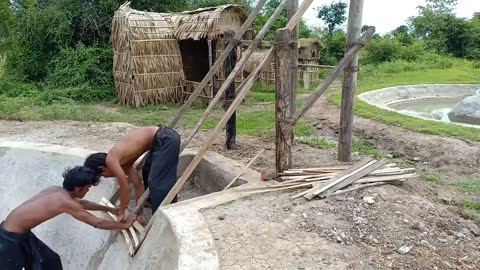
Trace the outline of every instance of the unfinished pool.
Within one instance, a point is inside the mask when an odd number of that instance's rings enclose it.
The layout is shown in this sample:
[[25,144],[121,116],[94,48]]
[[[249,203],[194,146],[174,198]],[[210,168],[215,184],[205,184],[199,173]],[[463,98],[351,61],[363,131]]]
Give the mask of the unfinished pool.
[[480,85],[460,84],[444,85],[446,84],[436,84],[432,85],[419,85],[391,87],[359,94],[358,98],[370,104],[384,109],[419,118],[444,122],[480,128]]
[[[63,214],[36,227],[33,231],[38,237],[60,255],[64,269],[80,270],[87,269],[119,269],[221,269],[214,239],[198,209],[235,199],[237,194],[225,196],[222,188],[241,171],[241,165],[217,153],[208,152],[195,171],[192,179],[179,195],[181,202],[160,208],[153,217],[155,220],[148,236],[136,255],[132,257],[128,257],[128,248],[120,233],[97,229],[76,220],[69,215]],[[94,151],[77,148],[69,148],[61,146],[17,141],[0,140],[0,187],[2,208],[0,210],[0,220],[4,220],[11,210],[32,196],[48,186],[62,184],[62,173],[66,167],[82,164],[85,157]],[[85,199],[98,202],[104,197],[111,198],[117,189],[117,183],[112,179],[102,179],[99,186],[91,188]],[[178,169],[181,173],[193,157],[196,151],[186,150],[181,156]],[[259,175],[254,171],[248,170],[239,180],[238,185],[248,183],[252,179],[259,180]],[[91,212],[98,216],[109,219],[105,213]]]

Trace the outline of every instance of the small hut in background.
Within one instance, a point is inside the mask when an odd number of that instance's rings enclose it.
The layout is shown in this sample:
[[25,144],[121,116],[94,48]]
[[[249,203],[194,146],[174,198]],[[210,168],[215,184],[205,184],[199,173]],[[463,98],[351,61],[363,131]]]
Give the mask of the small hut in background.
[[[226,5],[177,13],[158,13],[138,11],[130,8],[130,3],[126,1],[115,13],[112,23],[112,45],[114,54],[113,69],[117,99],[121,105],[142,106],[148,104],[175,102],[182,102],[207,73],[227,42],[222,40],[225,31],[236,31],[244,22],[248,15],[239,5]],[[225,79],[222,70],[214,76],[212,82],[205,87],[202,97],[212,98],[215,92],[214,85],[220,86],[220,81]],[[238,79],[243,81],[243,75]]]
[[113,70],[117,99],[121,105],[141,106],[152,103],[175,102],[182,100],[182,92],[180,88],[180,83],[184,76],[180,47],[175,37],[174,22],[171,16],[167,14],[144,12],[132,9],[127,2],[116,11],[113,18],[111,39],[113,50]]
[[[319,51],[323,47],[319,40],[311,38],[301,38],[298,43],[298,53],[299,73],[298,78],[300,83],[302,83],[307,89],[312,84],[320,82],[319,74],[320,70],[320,66],[318,64],[320,57]],[[261,45],[252,55],[245,65],[245,73],[249,74],[259,65],[261,61],[266,55],[268,49],[272,47],[273,43],[265,40]],[[267,85],[275,85],[275,62],[273,61],[270,65],[262,70],[257,79],[260,83]]]
[[299,83],[303,84],[304,87],[308,89],[312,84],[316,84],[320,82],[320,76],[319,78],[320,68],[318,65],[320,58],[319,52],[322,47],[321,43],[318,39],[310,38],[300,38],[298,44],[298,55],[299,73],[298,75]]

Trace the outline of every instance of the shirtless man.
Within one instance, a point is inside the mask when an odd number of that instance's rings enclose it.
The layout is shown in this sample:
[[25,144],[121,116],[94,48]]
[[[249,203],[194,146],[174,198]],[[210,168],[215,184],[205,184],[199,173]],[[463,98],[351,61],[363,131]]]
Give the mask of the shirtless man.
[[[91,155],[85,160],[84,165],[89,168],[97,170],[105,177],[116,177],[119,185],[120,205],[120,214],[119,218],[124,218],[130,196],[129,178],[135,189],[135,197],[137,201],[148,186],[150,190],[150,198],[153,212],[155,212],[172,187],[175,185],[177,178],[177,167],[179,159],[180,137],[176,131],[168,127],[156,126],[135,129],[125,136],[106,153],[96,153]],[[150,150],[142,170],[143,184],[133,165],[136,160],[143,154]],[[143,224],[143,219],[141,214],[138,215],[139,221]]]
[[52,250],[36,237],[31,230],[40,224],[63,213],[68,213],[76,219],[100,229],[113,230],[127,229],[133,224],[134,218],[130,218],[124,223],[119,223],[99,218],[85,210],[117,212],[117,209],[104,206],[82,199],[86,194],[91,186],[98,184],[100,175],[94,171],[84,167],[78,166],[66,171],[63,175],[64,179],[63,187],[54,186],[47,188],[35,195],[13,210],[1,224],[0,229],[0,266],[1,270],[40,269],[46,269],[50,270],[63,269],[59,255]]

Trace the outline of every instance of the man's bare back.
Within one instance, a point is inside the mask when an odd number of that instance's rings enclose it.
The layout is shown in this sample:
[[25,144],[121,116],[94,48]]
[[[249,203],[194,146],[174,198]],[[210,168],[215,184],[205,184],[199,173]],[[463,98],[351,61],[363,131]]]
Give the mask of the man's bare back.
[[9,214],[3,224],[4,229],[11,232],[22,233],[29,231],[40,224],[66,211],[68,203],[79,203],[77,202],[69,202],[73,200],[65,189],[58,187],[49,187],[34,196],[20,205]]
[[108,165],[108,160],[111,159],[116,162],[118,161],[122,167],[127,166],[132,166],[137,159],[151,148],[153,139],[159,127],[154,126],[152,127],[138,128],[121,138],[119,142],[114,145],[109,151],[107,157],[107,167]]

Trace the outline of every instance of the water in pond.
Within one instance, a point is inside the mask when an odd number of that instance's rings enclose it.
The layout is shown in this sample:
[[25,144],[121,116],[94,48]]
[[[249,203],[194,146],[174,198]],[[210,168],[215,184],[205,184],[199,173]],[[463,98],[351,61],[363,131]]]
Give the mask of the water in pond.
[[446,122],[452,122],[449,118],[448,114],[452,109],[462,98],[440,98],[428,98],[396,102],[387,106],[398,111],[405,114],[422,117],[429,118]]

